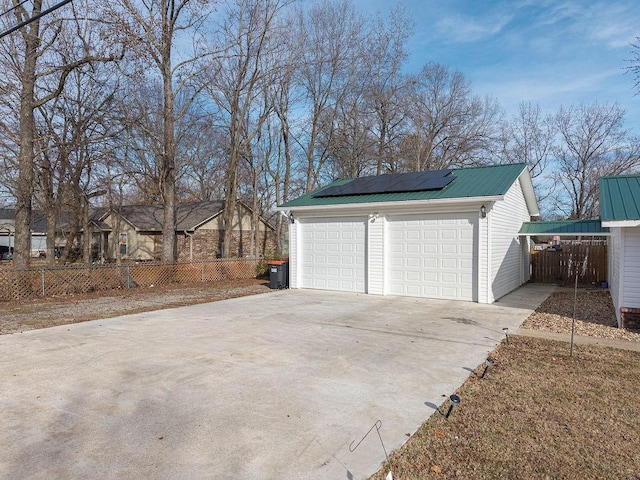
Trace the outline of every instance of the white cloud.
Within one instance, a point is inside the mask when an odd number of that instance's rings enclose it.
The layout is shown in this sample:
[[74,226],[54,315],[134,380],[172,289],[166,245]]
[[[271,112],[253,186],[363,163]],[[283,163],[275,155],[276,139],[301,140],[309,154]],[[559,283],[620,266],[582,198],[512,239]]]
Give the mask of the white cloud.
[[586,31],[587,35],[599,42],[604,42],[609,48],[628,48],[630,44],[640,32],[638,25],[640,24],[640,8],[636,2],[632,3],[596,3],[586,10],[580,26]]
[[436,26],[438,33],[444,39],[458,43],[473,42],[480,41],[499,34],[508,23],[512,20],[513,16],[504,12],[499,12],[491,15],[487,15],[480,17],[472,17],[459,14],[452,14],[444,17],[437,21]]

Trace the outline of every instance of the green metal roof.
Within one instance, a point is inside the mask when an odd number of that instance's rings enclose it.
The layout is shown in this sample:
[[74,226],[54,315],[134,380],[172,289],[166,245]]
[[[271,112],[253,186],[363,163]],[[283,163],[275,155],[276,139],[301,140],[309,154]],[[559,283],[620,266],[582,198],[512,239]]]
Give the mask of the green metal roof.
[[602,221],[613,221],[640,220],[640,175],[629,175],[625,176],[600,177],[600,216]]
[[526,164],[513,164],[455,169],[451,173],[455,178],[450,184],[440,190],[394,193],[384,193],[331,197],[313,198],[316,194],[327,188],[344,184],[352,180],[351,178],[337,180],[322,188],[282,204],[280,207],[292,208],[306,206],[323,206],[382,202],[420,200],[451,199],[504,195],[526,168]]
[[603,235],[609,233],[609,228],[601,226],[600,220],[567,220],[565,221],[550,221],[524,222],[519,233],[522,235],[568,235],[574,236],[585,235]]

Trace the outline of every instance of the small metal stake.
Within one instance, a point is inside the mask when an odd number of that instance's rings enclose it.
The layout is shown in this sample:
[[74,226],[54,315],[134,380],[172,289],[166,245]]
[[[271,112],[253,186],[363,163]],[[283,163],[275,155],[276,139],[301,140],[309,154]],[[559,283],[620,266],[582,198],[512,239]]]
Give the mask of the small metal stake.
[[502,329],[505,334],[506,342],[507,345],[509,345],[509,331],[508,327],[505,327]]
[[493,365],[494,361],[489,356],[486,360],[486,364],[482,374],[480,378],[484,378],[489,368]]
[[448,419],[455,405],[456,405],[460,402],[460,398],[458,395],[452,394],[449,398],[451,403],[450,404],[449,408],[445,416]]

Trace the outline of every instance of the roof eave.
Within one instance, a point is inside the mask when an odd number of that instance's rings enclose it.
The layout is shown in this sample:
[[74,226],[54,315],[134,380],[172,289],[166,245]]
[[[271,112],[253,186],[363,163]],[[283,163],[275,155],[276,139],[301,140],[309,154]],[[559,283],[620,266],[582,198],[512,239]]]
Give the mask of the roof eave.
[[594,237],[594,236],[598,237],[602,236],[603,237],[610,236],[610,232],[538,232],[534,233],[528,232],[519,232],[519,236],[539,237],[560,236],[580,237],[581,236]]
[[[219,215],[223,213],[224,210],[219,210],[219,211],[209,216],[203,220],[189,228],[190,229],[186,229],[186,231],[194,231],[201,227],[203,225],[219,216]],[[185,231],[185,229],[181,228],[180,227],[179,231]]]
[[495,196],[467,197],[436,199],[406,200],[398,201],[371,202],[338,204],[315,205],[295,206],[282,206],[276,207],[276,211],[309,211],[325,209],[342,210],[376,208],[407,206],[445,205],[450,204],[456,205],[499,201],[504,199],[504,195],[493,195]]
[[640,226],[640,219],[634,219],[632,220],[602,220],[600,224],[604,227],[636,227]]
[[525,200],[529,213],[531,217],[540,217],[539,209],[530,173],[528,167],[524,166],[523,170],[519,176],[519,177]]

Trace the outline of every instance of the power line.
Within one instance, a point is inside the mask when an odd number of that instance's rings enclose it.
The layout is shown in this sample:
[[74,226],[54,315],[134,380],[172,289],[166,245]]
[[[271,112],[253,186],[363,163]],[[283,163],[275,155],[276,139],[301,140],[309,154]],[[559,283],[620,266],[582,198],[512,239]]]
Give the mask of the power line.
[[64,0],[51,7],[15,26],[1,33],[0,34],[0,39],[18,30],[27,25],[56,10],[69,3],[74,0]]

